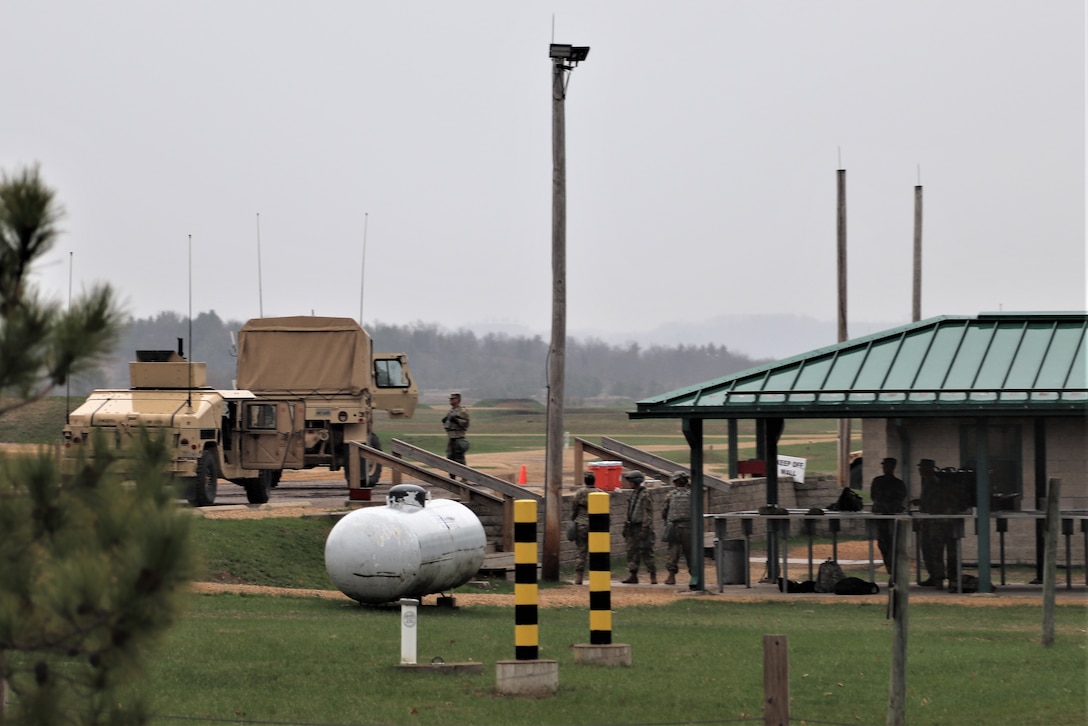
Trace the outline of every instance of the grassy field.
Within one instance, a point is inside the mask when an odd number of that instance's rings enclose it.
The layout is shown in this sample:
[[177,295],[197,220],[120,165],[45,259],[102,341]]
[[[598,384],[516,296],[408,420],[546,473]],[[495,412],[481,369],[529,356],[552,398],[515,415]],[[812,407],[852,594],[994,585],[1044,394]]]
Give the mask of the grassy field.
[[[571,645],[588,642],[588,610],[581,607],[544,608],[539,612],[541,657],[559,662],[559,691],[553,696],[511,697],[495,693],[495,661],[514,658],[514,608],[480,604],[455,610],[420,608],[418,660],[483,663],[480,675],[442,675],[399,670],[399,610],[318,598],[192,594],[184,616],[157,647],[142,681],[132,687],[154,703],[155,723],[370,724],[641,724],[762,722],[762,637],[784,634],[789,640],[791,712],[795,723],[876,724],[885,723],[892,630],[882,596],[864,601],[802,600],[747,602],[711,597],[682,598],[667,605],[615,608],[612,641],[631,645],[633,664],[629,669],[574,664]],[[910,724],[1084,724],[1088,719],[1088,623],[1083,604],[1058,606],[1055,645],[1043,648],[1039,606],[972,607],[920,603],[911,605],[906,714]],[[201,579],[292,588],[330,589],[322,548],[332,521],[317,519],[197,520],[193,532],[202,564]],[[674,422],[630,422],[622,411],[590,409],[567,417],[572,435],[636,439],[685,451]],[[474,412],[474,426],[501,451],[513,442],[541,448],[543,424],[536,411],[517,414],[484,408]],[[424,409],[409,425],[383,427],[383,436],[430,436],[441,411]],[[23,434],[28,425],[3,430],[5,440]],[[32,436],[56,435],[51,423]],[[58,412],[55,408],[39,417],[48,423]]]
[[[495,693],[495,661],[513,659],[514,609],[481,605],[453,610],[424,607],[419,612],[417,660],[483,663],[481,675],[446,675],[399,670],[400,624],[398,608],[364,608],[339,601],[226,595],[194,596],[187,615],[170,633],[151,664],[143,691],[153,696],[159,725],[191,720],[214,723],[319,724],[645,724],[762,722],[762,637],[768,633],[788,637],[791,714],[795,723],[878,724],[885,723],[892,630],[881,602],[860,604],[791,602],[741,603],[694,597],[663,606],[622,608],[613,614],[613,642],[631,645],[632,668],[614,668],[574,664],[571,645],[588,642],[588,612],[580,608],[550,608],[539,611],[540,657],[558,661],[560,690],[553,696],[512,697]],[[911,611],[906,714],[910,724],[1084,724],[1086,717],[1084,610],[1079,607],[1059,607],[1057,644],[1047,649],[1039,645],[1039,608],[1013,607],[978,609],[916,604]]]

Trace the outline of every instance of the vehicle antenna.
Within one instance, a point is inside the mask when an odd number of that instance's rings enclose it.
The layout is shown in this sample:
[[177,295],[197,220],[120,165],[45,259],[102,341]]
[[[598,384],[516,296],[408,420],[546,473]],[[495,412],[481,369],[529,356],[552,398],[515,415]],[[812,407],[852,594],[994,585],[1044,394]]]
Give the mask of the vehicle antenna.
[[261,261],[260,217],[260,212],[256,213],[257,235],[257,251],[258,273],[259,303],[259,314],[263,319],[263,285]]
[[[69,251],[69,277],[68,296],[67,311],[70,315],[71,309],[72,287],[73,252]],[[70,424],[70,375],[66,377],[66,385],[65,422]]]
[[367,235],[368,213],[364,213],[364,224],[361,273],[360,278],[360,298],[359,321],[360,328],[363,326],[363,296],[365,288],[365,271],[366,251]]
[[189,233],[188,238],[188,342],[189,354],[187,367],[188,375],[187,407],[192,409],[192,393],[193,381],[192,358],[193,354],[192,331],[192,237]]

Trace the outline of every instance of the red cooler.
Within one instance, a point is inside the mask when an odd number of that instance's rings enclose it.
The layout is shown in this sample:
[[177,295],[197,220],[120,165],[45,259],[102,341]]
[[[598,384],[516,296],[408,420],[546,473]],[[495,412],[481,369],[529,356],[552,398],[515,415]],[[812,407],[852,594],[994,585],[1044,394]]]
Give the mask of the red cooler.
[[622,484],[622,463],[618,461],[599,461],[589,463],[587,467],[595,476],[595,487],[603,491],[611,491],[621,488]]

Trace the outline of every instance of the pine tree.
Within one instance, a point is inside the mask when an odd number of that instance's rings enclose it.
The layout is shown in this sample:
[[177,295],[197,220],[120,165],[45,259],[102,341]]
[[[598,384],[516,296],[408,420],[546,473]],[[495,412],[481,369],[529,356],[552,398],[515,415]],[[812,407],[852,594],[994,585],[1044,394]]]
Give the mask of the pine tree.
[[[0,456],[0,723],[31,724],[146,723],[147,711],[136,699],[141,660],[156,636],[171,624],[192,568],[187,517],[176,508],[164,465],[168,457],[163,442],[141,434],[133,453],[129,481],[111,474],[113,455],[101,440],[95,442],[93,455],[62,470],[54,455],[46,454]],[[28,278],[33,265],[55,244],[63,211],[35,167],[0,177],[0,415],[40,398],[73,375],[92,368],[111,350],[123,319],[109,286],[99,286],[67,305],[42,300]]]

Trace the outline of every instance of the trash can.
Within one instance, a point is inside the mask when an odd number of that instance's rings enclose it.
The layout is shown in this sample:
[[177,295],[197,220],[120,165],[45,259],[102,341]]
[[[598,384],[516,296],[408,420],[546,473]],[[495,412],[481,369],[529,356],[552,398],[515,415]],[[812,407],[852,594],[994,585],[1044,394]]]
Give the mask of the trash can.
[[723,584],[746,584],[745,539],[732,539],[721,542],[721,551],[722,561],[719,565]]
[[603,491],[610,491],[621,488],[622,463],[618,461],[598,461],[587,464],[588,469],[594,473],[595,477],[595,487]]

